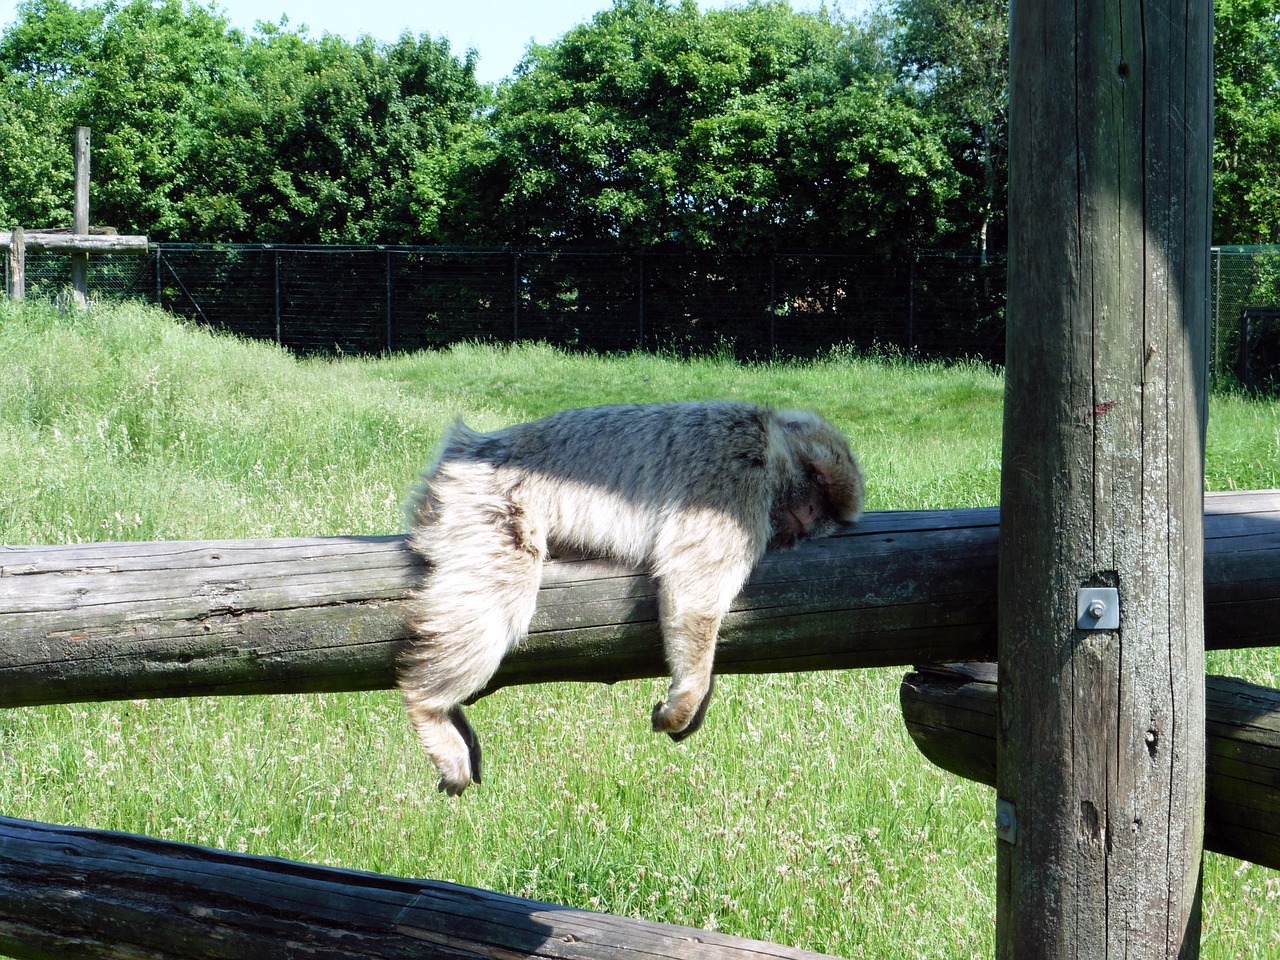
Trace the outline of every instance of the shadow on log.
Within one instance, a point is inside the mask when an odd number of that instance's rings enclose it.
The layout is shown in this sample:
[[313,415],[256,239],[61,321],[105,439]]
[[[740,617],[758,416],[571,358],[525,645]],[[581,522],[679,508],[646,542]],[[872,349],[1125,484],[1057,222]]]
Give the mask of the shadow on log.
[[[1210,850],[1280,870],[1280,692],[1231,678],[1207,677],[1205,846]],[[905,725],[922,753],[933,763],[964,778],[994,786],[996,781],[997,671],[995,664],[958,664],[941,667],[923,667],[905,677],[899,690]]]
[[[394,656],[405,638],[406,597],[423,569],[399,537],[333,537],[284,540],[91,544],[59,547],[0,547],[0,706],[208,694],[289,693],[389,688],[394,682]],[[717,673],[770,673],[994,659],[996,643],[996,559],[999,511],[988,509],[870,513],[850,532],[766,555],[725,620],[716,660]],[[491,687],[562,680],[607,682],[667,674],[657,625],[655,588],[649,577],[597,559],[548,562],[529,641],[508,656]],[[1280,645],[1280,491],[1210,495],[1206,501],[1206,635],[1209,648]]]
[[53,826],[0,817],[0,952],[24,960],[71,956],[177,958],[193,960],[294,960],[465,958],[521,957],[590,960],[624,956],[700,960],[816,960],[820,955],[755,940],[558,906],[437,881],[404,879],[221,851],[138,836]]

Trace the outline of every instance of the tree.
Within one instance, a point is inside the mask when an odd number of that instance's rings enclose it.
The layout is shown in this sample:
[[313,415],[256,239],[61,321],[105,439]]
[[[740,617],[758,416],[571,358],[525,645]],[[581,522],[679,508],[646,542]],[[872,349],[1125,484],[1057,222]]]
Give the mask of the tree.
[[480,242],[616,244],[630,249],[673,243],[696,249],[852,248],[932,239],[945,229],[942,208],[956,189],[956,177],[940,138],[919,112],[866,64],[850,28],[823,16],[793,12],[785,2],[754,2],[744,7],[700,12],[693,0],[674,5],[662,0],[615,0],[615,5],[548,46],[534,48],[499,92],[487,133],[470,140],[448,183],[426,174],[418,188],[471,203],[440,203],[439,229]]
[[1280,243],[1280,101],[1280,0],[1215,0],[1215,104],[1214,191],[1214,242],[1219,244]]
[[90,39],[102,16],[96,11],[78,10],[64,0],[26,0],[18,6],[19,21],[0,37],[0,227],[6,229],[16,224],[31,227],[66,226],[71,225],[74,177],[71,133],[75,114],[69,101],[91,72]]
[[77,9],[64,0],[23,0],[18,23],[0,38],[0,61],[7,98],[0,106],[0,141],[6,158],[26,155],[27,172],[0,183],[0,213],[21,213],[25,222],[39,222],[59,212],[52,196],[70,177],[70,128],[79,122],[93,127],[93,219],[164,240],[227,240],[409,242],[419,239],[411,175],[425,157],[448,150],[458,130],[475,119],[483,99],[470,59],[453,58],[446,41],[404,36],[391,45],[326,36],[317,41],[282,24],[263,24],[251,38],[229,27],[223,15],[189,0],[112,0]]
[[247,144],[262,158],[257,174],[246,171],[256,185],[252,208],[258,239],[275,241],[382,242],[416,242],[421,239],[413,184],[417,167],[450,150],[454,141],[475,118],[484,95],[474,79],[474,58],[460,62],[450,54],[448,41],[405,35],[394,45],[384,46],[366,37],[353,44],[329,34],[314,42],[302,34],[268,26],[249,43],[246,56],[248,84],[240,96],[226,105],[230,145]]
[[951,142],[957,153],[957,165],[979,189],[964,191],[970,215],[976,224],[976,245],[985,258],[994,222],[1003,219],[1007,191],[1008,0],[899,0],[893,9],[899,31],[889,42],[903,76],[946,121],[955,134]]

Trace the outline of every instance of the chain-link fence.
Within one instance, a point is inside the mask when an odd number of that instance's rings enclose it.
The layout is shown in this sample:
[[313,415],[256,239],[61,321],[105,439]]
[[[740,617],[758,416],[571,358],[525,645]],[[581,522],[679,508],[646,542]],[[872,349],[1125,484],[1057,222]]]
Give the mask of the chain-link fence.
[[[810,355],[836,344],[897,349],[926,356],[1003,358],[1004,261],[928,250],[898,262],[875,256],[786,254],[764,256],[380,247],[155,244],[146,256],[100,255],[91,258],[90,282],[94,297],[144,299],[214,328],[274,341],[298,351],[360,353],[412,350],[466,340],[540,340],[586,350],[664,349],[685,352],[726,349],[744,357]],[[69,257],[34,251],[28,253],[26,275],[31,296],[55,294],[67,284]]]
[[[148,255],[96,255],[90,259],[90,286],[98,298],[142,298],[217,329],[274,341],[300,352],[372,353],[442,346],[462,340],[499,341],[534,339],[586,350],[662,349],[680,351],[728,349],[743,357],[811,355],[836,344],[895,349],[930,357],[977,357],[1001,364],[1004,358],[1005,258],[922,249],[900,260],[850,255],[781,254],[764,256],[383,247],[154,244]],[[1280,247],[1221,247],[1211,252],[1211,368],[1215,381],[1266,389],[1280,389]],[[29,251],[26,273],[31,296],[57,294],[69,281],[69,255]]]
[[1280,392],[1280,246],[1227,246],[1213,249],[1211,256],[1210,296],[1213,321],[1211,347],[1213,371],[1218,381],[1272,393]]

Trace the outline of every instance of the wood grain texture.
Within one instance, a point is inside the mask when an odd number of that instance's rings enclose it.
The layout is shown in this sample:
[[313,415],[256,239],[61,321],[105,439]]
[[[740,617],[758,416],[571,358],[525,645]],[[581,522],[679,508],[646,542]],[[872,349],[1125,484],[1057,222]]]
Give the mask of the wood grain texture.
[[[149,249],[147,236],[107,234],[92,234],[80,235],[49,231],[27,230],[23,232],[23,242],[27,250],[93,253],[146,253]],[[12,231],[0,231],[0,248],[12,247],[13,237]]]
[[437,881],[404,879],[221,851],[143,837],[0,818],[0,952],[20,960],[46,960],[69,957],[211,960],[303,960],[461,958],[546,958],[550,960],[599,960],[622,956],[688,960],[817,960],[818,954],[723,934],[579,910]]
[[[155,697],[373,689],[393,686],[395,655],[407,637],[405,599],[423,569],[399,537],[332,537],[249,541],[89,544],[70,546],[0,547],[0,706]],[[871,513],[850,533],[766,556],[727,616],[716,661],[720,673],[786,672],[994,658],[996,646],[996,575],[999,510]],[[548,563],[530,639],[508,657],[491,687],[557,680],[606,681],[665,675],[653,583],[642,574],[599,560],[562,560]],[[1206,636],[1211,647],[1280,645],[1280,491],[1210,495],[1206,501]]]
[[[1006,960],[1197,957],[1204,765],[1202,496],[1207,366],[1207,299],[1210,199],[1212,4],[1157,0],[1077,0],[1071,3],[1015,2],[1010,5],[1009,161],[1009,241],[1004,438],[1001,491],[999,796],[1018,808],[1018,842],[997,844],[997,956]],[[1117,630],[1076,629],[1076,592],[1087,586],[1118,587],[1121,621]]]
[[[1210,676],[1206,678],[1206,779],[1205,842],[1207,849],[1280,870],[1280,692],[1233,678]],[[954,774],[992,786],[996,783],[996,724],[998,672],[994,664],[956,664],[924,667],[906,675],[899,690],[904,720],[916,745],[929,760]]]

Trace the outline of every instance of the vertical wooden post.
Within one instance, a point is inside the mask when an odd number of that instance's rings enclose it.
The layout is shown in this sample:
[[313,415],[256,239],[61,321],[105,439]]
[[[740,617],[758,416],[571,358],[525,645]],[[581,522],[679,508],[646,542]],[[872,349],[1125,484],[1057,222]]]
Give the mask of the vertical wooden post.
[[520,255],[518,251],[513,251],[513,335],[512,342],[518,342],[519,338],[520,288]]
[[[90,140],[90,128],[78,125],[76,133],[74,161],[75,171],[73,220],[73,235],[86,237],[89,233],[89,200],[90,164],[89,150]],[[71,279],[73,296],[78,306],[85,307],[88,300],[88,253],[74,250],[71,255]]]
[[23,227],[14,225],[12,232],[8,255],[8,294],[11,300],[16,302],[21,301],[25,298],[25,239]]
[[[1208,290],[1211,6],[1209,0],[1079,0],[1063,3],[1011,2],[1009,294],[1000,558],[997,953],[1001,959],[1197,957],[1204,775],[1202,492]],[[1098,607],[1080,588],[1103,588]]]
[[386,304],[385,308],[386,346],[386,351],[388,355],[393,351],[393,306],[392,267],[392,251],[387,250],[385,256],[385,292]]

